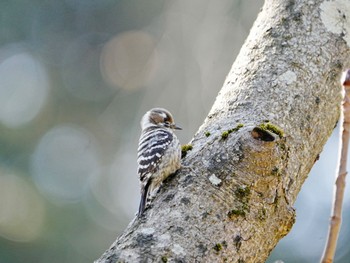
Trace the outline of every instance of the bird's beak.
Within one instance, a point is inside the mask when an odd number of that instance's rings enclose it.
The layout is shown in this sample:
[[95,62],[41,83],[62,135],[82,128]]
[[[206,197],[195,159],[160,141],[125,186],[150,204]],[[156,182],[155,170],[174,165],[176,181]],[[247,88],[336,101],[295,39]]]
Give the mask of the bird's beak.
[[181,130],[183,129],[175,124],[173,124],[172,127],[174,129]]

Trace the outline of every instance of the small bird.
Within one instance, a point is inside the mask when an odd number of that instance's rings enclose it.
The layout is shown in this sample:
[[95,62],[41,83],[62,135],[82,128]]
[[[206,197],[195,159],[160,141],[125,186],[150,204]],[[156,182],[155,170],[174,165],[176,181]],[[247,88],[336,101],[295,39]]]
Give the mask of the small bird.
[[153,108],[144,115],[141,121],[142,132],[139,140],[138,153],[138,173],[141,185],[141,199],[139,207],[138,216],[140,217],[143,213],[146,207],[154,196],[164,180],[170,175],[176,172],[181,166],[181,150],[179,141],[174,132],[175,129],[182,130],[174,122],[173,117],[170,112],[162,108]]

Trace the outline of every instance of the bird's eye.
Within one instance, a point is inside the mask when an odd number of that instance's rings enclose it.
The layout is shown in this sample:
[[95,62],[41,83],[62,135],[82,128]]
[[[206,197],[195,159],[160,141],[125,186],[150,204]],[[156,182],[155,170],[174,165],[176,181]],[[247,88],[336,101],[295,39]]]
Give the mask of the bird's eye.
[[170,122],[169,121],[165,121],[164,124],[165,127],[170,127]]

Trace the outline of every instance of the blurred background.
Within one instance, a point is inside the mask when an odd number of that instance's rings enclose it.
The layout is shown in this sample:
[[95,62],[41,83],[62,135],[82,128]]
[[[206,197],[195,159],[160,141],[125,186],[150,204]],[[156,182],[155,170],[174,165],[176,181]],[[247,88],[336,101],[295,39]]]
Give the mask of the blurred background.
[[[134,216],[139,203],[139,185],[136,173],[136,151],[140,131],[139,122],[144,112],[155,106],[165,107],[172,112],[176,121],[185,129],[177,134],[183,144],[189,141],[206,116],[263,3],[263,0],[223,0],[219,1],[199,0],[186,1],[154,0],[145,1],[137,0],[90,0],[34,1],[2,0],[0,7],[0,263],[33,262],[91,262],[99,257],[124,229]],[[336,130],[305,184],[296,203],[297,221],[290,234],[282,240],[269,258],[268,262],[315,262],[319,260],[327,232],[337,156],[338,134]],[[336,262],[348,262],[349,253],[349,196],[347,191],[344,219]]]

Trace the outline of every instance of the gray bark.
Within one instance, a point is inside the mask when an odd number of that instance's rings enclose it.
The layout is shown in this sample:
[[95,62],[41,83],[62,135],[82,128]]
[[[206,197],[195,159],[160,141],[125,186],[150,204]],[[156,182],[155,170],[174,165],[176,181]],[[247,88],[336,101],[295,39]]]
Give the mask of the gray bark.
[[279,240],[289,232],[295,220],[294,201],[304,181],[336,124],[340,114],[341,90],[339,80],[342,69],[349,66],[350,58],[349,37],[350,29],[346,11],[350,9],[348,1],[338,0],[332,2],[322,1],[297,1],[267,0],[235,62],[208,116],[191,141],[193,148],[182,161],[188,168],[184,168],[164,183],[152,205],[141,219],[135,219],[109,249],[95,262],[264,262]]

